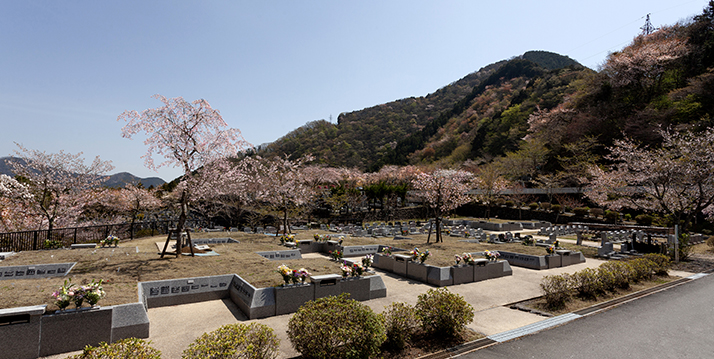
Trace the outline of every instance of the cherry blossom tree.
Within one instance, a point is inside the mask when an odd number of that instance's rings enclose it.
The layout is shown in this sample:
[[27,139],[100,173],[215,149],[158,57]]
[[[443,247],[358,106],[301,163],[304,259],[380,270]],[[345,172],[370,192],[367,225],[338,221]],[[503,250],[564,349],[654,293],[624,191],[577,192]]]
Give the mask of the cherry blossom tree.
[[476,175],[473,181],[473,188],[477,191],[475,199],[487,205],[486,217],[490,219],[490,210],[494,202],[510,185],[509,181],[503,178],[498,166],[494,164],[489,164],[476,168],[475,170]]
[[656,89],[661,85],[663,75],[672,61],[686,55],[689,51],[686,39],[678,34],[676,27],[664,27],[648,35],[640,35],[636,37],[631,45],[618,52],[610,54],[602,71],[611,78],[611,82],[615,87],[634,86],[642,90],[641,94],[645,99],[649,99],[656,93]]
[[15,174],[26,187],[31,195],[28,204],[33,213],[43,218],[43,222],[51,232],[57,222],[67,225],[75,224],[84,206],[92,201],[93,189],[99,186],[106,180],[105,173],[113,169],[110,161],[101,161],[98,155],[89,165],[85,165],[81,152],[77,154],[71,154],[61,151],[55,154],[28,149],[17,143],[18,149],[14,152],[22,160],[9,162]]
[[25,231],[31,229],[38,228],[42,221],[35,215],[32,212],[29,204],[33,197],[29,190],[28,186],[19,182],[13,178],[0,173],[0,230],[7,232]]
[[313,157],[308,155],[292,161],[288,156],[267,158],[263,158],[259,156],[247,157],[241,161],[240,168],[246,179],[246,189],[254,195],[254,201],[268,206],[282,217],[281,221],[283,228],[283,234],[290,232],[289,219],[298,214],[313,196],[313,192],[302,170],[308,162],[312,161]]
[[[155,169],[168,165],[179,167],[184,171],[181,182],[177,188],[179,192],[178,201],[180,208],[180,214],[176,230],[179,234],[183,232],[189,209],[189,205],[199,194],[196,189],[207,188],[196,171],[201,168],[217,160],[236,155],[238,151],[250,146],[242,137],[238,129],[229,129],[218,110],[212,108],[206,100],[201,99],[189,102],[180,97],[169,99],[160,95],[152,96],[163,103],[161,107],[144,110],[140,113],[136,111],[126,111],[117,118],[128,123],[122,128],[122,137],[131,138],[138,133],[144,133],[147,137],[144,143],[149,147],[144,157],[147,168]],[[177,235],[177,258],[181,249],[180,235]],[[154,155],[163,157],[164,161],[156,165]]]
[[634,208],[657,212],[670,216],[686,230],[698,213],[711,213],[714,202],[714,127],[700,133],[661,131],[663,141],[660,147],[652,148],[643,147],[629,139],[616,141],[608,158],[614,162],[609,171],[593,165],[590,169],[593,179],[586,194],[590,199],[599,204],[617,210],[624,208]]
[[443,214],[471,201],[472,197],[468,193],[473,175],[468,172],[460,170],[446,170],[440,169],[430,173],[422,172],[417,174],[415,179],[412,182],[413,189],[429,208],[434,210],[436,226],[436,242],[443,242],[440,227]]

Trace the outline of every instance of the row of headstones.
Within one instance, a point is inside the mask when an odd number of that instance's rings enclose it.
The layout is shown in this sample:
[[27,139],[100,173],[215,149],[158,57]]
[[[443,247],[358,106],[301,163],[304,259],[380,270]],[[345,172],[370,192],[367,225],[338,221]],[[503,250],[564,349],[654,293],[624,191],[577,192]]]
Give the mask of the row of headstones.
[[[276,234],[278,230],[276,227],[270,226],[264,227],[260,226],[256,226],[254,231],[252,228],[248,227],[244,227],[243,230],[246,233],[267,234]],[[280,229],[281,231],[282,229],[282,225]]]
[[498,223],[485,221],[481,220],[477,221],[467,220],[446,220],[444,224],[448,226],[462,226],[474,229],[479,228],[491,231],[517,231],[525,229],[540,229],[540,228],[552,226],[550,222],[541,221],[539,222],[514,222]]
[[545,236],[550,236],[551,234],[560,235],[570,235],[575,234],[579,232],[584,232],[588,230],[588,226],[576,225],[568,225],[562,226],[554,226],[542,227],[537,234]]

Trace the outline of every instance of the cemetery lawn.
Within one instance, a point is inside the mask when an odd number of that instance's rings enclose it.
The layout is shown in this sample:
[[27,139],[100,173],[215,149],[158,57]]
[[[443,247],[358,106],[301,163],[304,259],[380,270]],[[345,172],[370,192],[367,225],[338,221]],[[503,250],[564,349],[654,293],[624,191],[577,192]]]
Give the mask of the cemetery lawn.
[[[198,257],[167,255],[161,260],[155,242],[165,242],[166,236],[157,236],[123,241],[115,248],[77,249],[61,249],[20,252],[1,262],[0,266],[26,265],[52,263],[78,262],[67,276],[41,279],[13,279],[0,281],[0,308],[48,304],[47,311],[57,310],[50,295],[68,279],[77,284],[86,284],[94,280],[104,280],[105,297],[98,304],[104,306],[137,302],[137,282],[229,274],[238,274],[256,287],[279,286],[283,280],[276,270],[279,265],[284,264],[294,269],[304,268],[314,275],[340,273],[339,263],[329,260],[328,255],[296,260],[270,261],[257,254],[258,251],[286,250],[277,237],[264,235],[229,232],[209,233],[192,233],[192,238],[233,238],[241,243],[215,244],[210,246],[220,255]],[[480,252],[486,250],[500,250],[526,254],[545,255],[545,248],[524,246],[520,244],[487,244],[462,242],[463,238],[444,236],[444,243],[435,243],[433,234],[430,245],[426,243],[427,235],[410,235],[411,239],[395,240],[391,237],[377,238],[362,238],[344,237],[343,245],[365,245],[383,244],[407,250],[417,247],[421,250],[429,250],[431,254],[425,263],[436,266],[450,266],[454,264],[454,255],[466,252]],[[301,240],[313,239],[315,233],[335,235],[325,231],[296,231],[296,239]],[[593,253],[583,252],[588,257]],[[577,247],[587,251],[588,247]]]

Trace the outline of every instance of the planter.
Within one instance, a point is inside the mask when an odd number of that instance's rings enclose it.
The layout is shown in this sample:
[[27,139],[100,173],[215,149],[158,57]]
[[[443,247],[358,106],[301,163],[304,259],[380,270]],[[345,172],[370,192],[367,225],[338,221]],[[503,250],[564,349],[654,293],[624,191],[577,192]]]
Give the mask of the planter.
[[436,267],[427,265],[427,283],[438,286],[446,286],[455,284],[451,269],[453,267]]
[[341,276],[336,274],[330,274],[326,275],[311,276],[310,278],[314,288],[314,299],[330,296],[335,296],[339,295],[343,291],[341,283]]
[[405,255],[401,255],[397,254],[393,256],[394,260],[393,271],[394,273],[402,276],[405,277],[407,276],[407,264],[411,260],[411,256]]
[[275,288],[276,315],[286,314],[295,312],[305,303],[316,298],[314,297],[315,291],[312,285],[308,284],[297,284],[288,286]]
[[394,270],[394,265],[395,261],[394,257],[380,254],[376,254],[374,258],[374,260],[373,267],[381,269],[389,272],[393,272]]
[[477,265],[473,266],[474,272],[474,282],[505,276],[512,275],[512,270],[509,265],[507,261],[500,260],[502,261],[490,261],[483,265]]
[[561,267],[562,265],[561,256],[556,254],[554,255],[549,255],[545,256],[548,269]]
[[461,264],[450,267],[454,285],[459,284],[466,283],[470,283],[474,281],[474,265],[468,264]]
[[427,283],[428,279],[428,269],[427,271],[428,266],[424,264],[416,262],[410,261],[407,264],[407,278],[413,279],[419,281]]
[[370,299],[370,281],[369,277],[349,277],[351,278],[341,279],[341,286],[342,292],[350,294],[350,299],[361,301],[368,300]]

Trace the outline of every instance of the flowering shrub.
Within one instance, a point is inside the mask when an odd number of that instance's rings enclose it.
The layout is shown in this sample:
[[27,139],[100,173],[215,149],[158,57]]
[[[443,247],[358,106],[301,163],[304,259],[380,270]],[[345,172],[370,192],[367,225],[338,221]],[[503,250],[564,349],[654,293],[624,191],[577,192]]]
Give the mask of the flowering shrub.
[[386,246],[388,247],[383,247],[381,251],[384,255],[391,256],[393,251],[393,248],[390,246]]
[[330,251],[329,253],[332,257],[333,260],[338,261],[343,258],[343,253],[340,251],[336,250],[334,251]]
[[237,323],[225,325],[209,333],[205,333],[194,341],[183,353],[182,358],[190,359],[197,358],[235,358],[268,359],[276,358],[278,354],[280,341],[275,334],[272,328],[259,323],[243,324]]
[[489,260],[490,261],[495,261],[500,257],[500,253],[498,251],[494,251],[486,250],[484,253],[485,258]]

